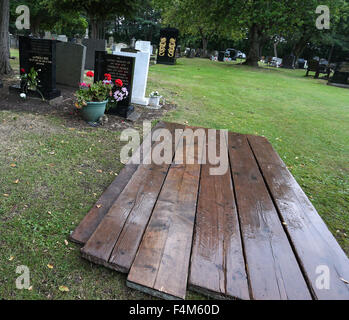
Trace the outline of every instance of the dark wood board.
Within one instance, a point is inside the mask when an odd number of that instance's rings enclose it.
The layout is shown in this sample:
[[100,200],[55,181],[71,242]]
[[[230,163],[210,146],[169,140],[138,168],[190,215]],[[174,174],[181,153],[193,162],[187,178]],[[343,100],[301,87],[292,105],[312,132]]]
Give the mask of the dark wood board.
[[[170,166],[170,164],[166,164],[158,165],[152,164],[150,173],[146,176],[143,177],[144,182],[139,184],[139,190],[136,198],[133,203],[133,207],[123,228],[111,254],[109,261],[110,267],[119,271],[127,273],[129,270],[133,261],[147,225],[157,199]],[[176,129],[184,128],[184,126],[178,125],[174,126],[169,126],[168,128],[173,137]],[[176,148],[175,139],[172,139],[172,159]],[[119,203],[120,206],[124,204]]]
[[[154,163],[149,164],[140,164],[138,168],[118,198],[113,204],[95,231],[82,249],[82,256],[87,259],[96,263],[127,273],[133,260],[140,241],[157,199],[168,171],[170,164],[157,165]],[[169,124],[165,127],[173,134],[175,126]],[[162,141],[154,142],[153,149]],[[172,146],[172,158],[175,150]],[[155,133],[161,134],[157,130]]]
[[244,247],[252,299],[262,300],[299,299],[303,300],[312,299],[297,261],[265,184],[246,137],[242,135],[229,133],[228,146],[233,179]]
[[[146,231],[127,279],[127,285],[150,294],[167,299],[184,299],[186,295],[187,281],[191,250],[200,174],[200,164],[179,164],[173,163],[170,169]],[[199,147],[196,139],[185,137],[185,140],[190,138],[189,148],[194,148],[196,154]],[[182,152],[180,149],[176,152]]]
[[[342,280],[349,280],[349,261],[346,255],[337,242],[332,234],[294,178],[285,166],[281,166],[270,163],[266,163],[264,154],[257,147],[262,143],[259,137],[250,137],[248,138],[273,198],[284,222],[285,227],[289,236],[301,265],[312,291],[317,299],[324,299],[328,300],[337,299],[349,300],[349,285]],[[325,276],[326,268],[328,268],[329,274],[329,290],[324,286],[325,282],[321,284],[321,275]]]
[[[227,152],[225,159],[227,170],[223,175],[212,175],[209,169],[218,167],[209,163],[202,165],[199,194],[194,237],[191,259],[190,275],[189,280],[189,289],[199,292],[214,298],[226,299],[228,298],[249,299],[249,291],[245,264],[241,239],[239,221],[237,213],[228,156]],[[216,133],[216,154],[220,154],[220,142],[223,143],[223,148],[227,151],[226,138],[220,139],[219,131]],[[208,144],[206,150],[208,155]]]
[[[132,164],[134,157],[129,160],[129,161],[114,180],[112,183],[101,196],[97,202],[86,215],[78,226],[70,236],[70,240],[79,244],[84,245],[91,236],[95,230],[109,210],[112,205],[119,196],[137,169],[139,165],[137,164]],[[156,129],[164,128],[167,124],[163,122],[159,122],[153,129],[151,134],[156,131]],[[146,156],[150,150],[146,149],[143,155],[143,144],[140,148],[141,157],[142,156]]]

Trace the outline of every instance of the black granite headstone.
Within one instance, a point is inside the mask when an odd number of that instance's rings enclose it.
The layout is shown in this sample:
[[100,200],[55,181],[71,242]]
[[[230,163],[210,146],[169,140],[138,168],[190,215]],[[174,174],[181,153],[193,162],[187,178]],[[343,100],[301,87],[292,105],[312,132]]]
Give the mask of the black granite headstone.
[[171,65],[175,64],[176,60],[176,50],[178,42],[179,33],[178,29],[172,28],[166,28],[160,30],[160,39],[157,59],[157,63],[160,64],[167,64]]
[[[60,96],[60,91],[56,89],[56,41],[54,40],[39,39],[20,36],[19,41],[20,69],[24,69],[26,73],[30,72],[31,68],[34,68],[38,73],[38,79],[40,80],[38,88],[43,95],[45,99],[50,100]],[[9,89],[20,90],[20,86],[14,86]]]
[[92,70],[94,66],[95,58],[95,52],[98,51],[105,51],[106,49],[106,40],[96,39],[84,39],[82,43],[86,48],[86,50],[85,69]]
[[349,86],[349,61],[346,61],[339,63],[336,68],[333,76],[329,81],[330,84],[338,84],[342,85]]
[[285,57],[282,59],[282,68],[294,69],[295,67],[295,57],[294,55],[290,55]]
[[223,62],[224,60],[225,55],[225,51],[219,51],[218,56],[218,61]]
[[95,58],[95,67],[94,82],[104,80],[104,76],[106,73],[111,74],[113,83],[117,79],[121,79],[123,82],[123,86],[127,88],[129,94],[127,98],[119,102],[115,108],[111,108],[107,113],[115,114],[122,117],[127,118],[134,111],[134,107],[131,105],[132,89],[134,74],[135,58],[131,57],[115,55],[100,51],[96,51]]

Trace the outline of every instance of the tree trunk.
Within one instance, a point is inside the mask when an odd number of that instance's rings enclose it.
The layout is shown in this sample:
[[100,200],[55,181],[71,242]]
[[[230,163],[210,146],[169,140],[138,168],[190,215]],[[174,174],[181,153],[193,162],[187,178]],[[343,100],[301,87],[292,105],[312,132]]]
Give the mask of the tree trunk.
[[10,56],[9,49],[9,43],[8,45],[9,37],[9,0],[0,0],[0,74],[8,74],[12,73],[12,69],[10,65],[10,61],[9,56]]
[[302,35],[302,36],[295,45],[293,49],[293,52],[295,56],[295,61],[299,61],[298,60],[300,56],[303,52],[309,39],[309,37],[305,35]]
[[90,38],[93,39],[98,39],[99,33],[98,21],[96,17],[94,16],[90,16],[91,33]]
[[331,62],[332,57],[334,49],[334,44],[332,44],[330,52],[328,58],[328,64],[332,63]]
[[202,41],[202,49],[203,51],[201,57],[202,57],[206,58],[207,56],[207,52],[208,40],[206,36],[205,36],[203,31],[202,28],[199,27],[199,31]]
[[259,57],[260,50],[260,46],[262,37],[260,29],[258,25],[257,24],[253,24],[250,29],[249,36],[250,49],[245,63],[244,64],[255,67],[258,67],[258,63],[260,56]]

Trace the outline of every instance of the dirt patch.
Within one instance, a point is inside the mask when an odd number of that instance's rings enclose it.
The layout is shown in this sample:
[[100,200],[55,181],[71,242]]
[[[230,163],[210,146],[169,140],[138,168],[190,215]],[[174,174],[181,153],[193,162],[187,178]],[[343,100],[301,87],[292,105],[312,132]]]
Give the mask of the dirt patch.
[[[63,120],[63,122],[66,127],[82,128],[92,127],[82,119],[79,112],[74,105],[74,95],[75,89],[70,87],[61,86],[57,86],[61,91],[63,98],[63,102],[58,105],[52,106],[47,103],[40,100],[31,98],[26,100],[21,99],[18,95],[9,92],[8,87],[12,84],[18,84],[19,80],[15,77],[3,79],[4,86],[0,91],[0,110],[20,111],[23,112],[34,113],[37,115],[54,115]],[[137,121],[133,122],[114,115],[107,115],[108,119],[107,123],[103,124],[103,128],[111,130],[120,130],[137,125],[143,121],[148,120],[152,121],[160,118],[167,112],[177,107],[173,104],[165,103],[160,110],[149,109],[138,105],[134,105],[135,109],[140,115]]]

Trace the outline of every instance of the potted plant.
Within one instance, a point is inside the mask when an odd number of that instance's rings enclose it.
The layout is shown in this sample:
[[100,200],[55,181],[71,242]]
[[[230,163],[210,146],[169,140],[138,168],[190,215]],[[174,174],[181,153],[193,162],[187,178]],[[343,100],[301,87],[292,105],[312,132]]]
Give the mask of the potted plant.
[[[111,82],[107,78],[103,81],[99,81],[91,84],[84,83],[80,83],[79,88],[75,94],[77,101],[75,105],[77,108],[82,110],[83,119],[89,122],[96,122],[100,117],[104,115],[108,98],[112,91],[112,87]],[[92,71],[88,71],[86,76],[91,78],[94,77],[94,73]]]
[[[20,68],[20,77],[21,83],[20,81],[21,92],[20,96],[25,99],[28,93],[28,91],[33,91],[39,93],[42,99],[44,100],[43,94],[41,92],[38,87],[39,87],[40,80],[38,78],[38,73],[33,66],[28,74],[24,68]],[[37,71],[41,71],[40,69]]]
[[153,106],[154,107],[159,107],[161,97],[158,91],[156,91],[152,92],[149,96],[149,105]]
[[[126,88],[123,87],[123,83],[120,79],[116,79],[114,85],[110,74],[104,74],[105,79],[91,84],[84,83],[80,83],[79,90],[75,93],[77,100],[75,105],[77,108],[82,110],[82,115],[84,119],[89,122],[96,122],[104,115],[105,111],[111,107],[115,104],[124,99],[128,96],[128,92]],[[88,71],[86,76],[91,78],[94,77],[94,73],[92,71]]]

